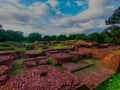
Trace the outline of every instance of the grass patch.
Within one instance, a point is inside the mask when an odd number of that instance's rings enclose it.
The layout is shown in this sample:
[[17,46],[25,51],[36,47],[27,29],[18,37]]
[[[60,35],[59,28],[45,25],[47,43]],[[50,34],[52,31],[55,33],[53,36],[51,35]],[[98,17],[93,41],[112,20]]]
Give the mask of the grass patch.
[[23,65],[24,58],[20,58],[20,59],[15,60],[13,63],[12,67],[10,71],[10,75],[16,75],[21,73],[25,71],[26,71],[26,69]]
[[120,72],[115,74],[114,75],[103,83],[99,86],[98,86],[96,90],[120,90]]
[[43,49],[44,48],[40,47],[36,49],[39,51],[42,51]]
[[66,69],[68,69],[63,66],[61,65],[63,64],[58,64],[54,66],[57,66],[60,70],[65,71]]
[[24,51],[27,49],[25,48],[15,48],[15,50],[19,50]]
[[60,44],[56,44],[55,46],[51,46],[51,48],[55,49],[59,49],[66,48],[69,46],[65,46],[64,44],[64,46]]
[[120,53],[120,50],[114,50],[110,52],[116,53]]

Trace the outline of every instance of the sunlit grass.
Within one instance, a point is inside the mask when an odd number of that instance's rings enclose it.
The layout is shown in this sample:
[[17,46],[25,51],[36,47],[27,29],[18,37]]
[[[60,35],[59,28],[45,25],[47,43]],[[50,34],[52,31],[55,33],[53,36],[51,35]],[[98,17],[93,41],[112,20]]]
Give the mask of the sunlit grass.
[[120,90],[120,72],[115,74],[114,75],[103,83],[99,86],[98,86],[96,90]]
[[53,46],[51,46],[51,48],[58,49],[67,48],[69,46],[65,45],[57,44]]
[[24,48],[15,48],[15,50],[19,50],[24,51],[26,50],[25,46]]
[[21,59],[18,59],[14,61],[11,69],[10,72],[11,75],[16,75],[21,73],[25,71],[26,71],[26,69],[23,65],[24,58],[19,58]]

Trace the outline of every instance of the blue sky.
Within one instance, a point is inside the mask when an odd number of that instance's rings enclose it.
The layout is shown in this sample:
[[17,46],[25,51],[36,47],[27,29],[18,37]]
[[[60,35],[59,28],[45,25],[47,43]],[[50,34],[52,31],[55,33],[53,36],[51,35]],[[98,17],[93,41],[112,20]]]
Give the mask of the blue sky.
[[53,34],[57,35],[62,34],[81,33],[90,33],[95,31],[99,32],[103,30],[103,29],[107,27],[104,22],[108,17],[112,15],[113,11],[119,7],[120,5],[120,0],[0,0],[0,24],[2,24],[4,28],[4,29],[8,30],[9,29],[17,31],[18,30],[24,32],[26,36],[27,35],[32,32],[38,32],[44,35],[53,35]]

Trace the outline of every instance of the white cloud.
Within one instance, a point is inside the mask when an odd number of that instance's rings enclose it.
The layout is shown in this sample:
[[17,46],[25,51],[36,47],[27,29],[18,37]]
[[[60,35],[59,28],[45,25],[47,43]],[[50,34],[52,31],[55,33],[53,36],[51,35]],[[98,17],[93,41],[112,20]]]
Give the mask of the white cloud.
[[80,1],[75,1],[75,2],[78,6],[82,6],[84,4]]
[[[116,8],[117,10],[117,7],[113,4],[117,2],[117,0],[113,1],[115,2],[108,0],[88,0],[88,2],[89,8],[83,11],[78,13],[78,14],[73,16],[71,15],[66,15],[56,8],[56,7],[61,3],[56,0],[49,0],[45,3],[37,2],[32,3],[30,6],[26,6],[23,4],[19,3],[19,0],[0,0],[0,24],[2,24],[5,29],[19,30],[22,31],[26,34],[28,34],[32,32],[38,32],[42,34],[53,34],[72,33],[76,33],[81,32],[81,33],[86,31],[95,29],[98,30],[101,28],[102,28],[106,27],[104,23],[105,18],[111,15]],[[57,15],[53,16],[49,13],[51,9],[55,11]],[[113,2],[112,3],[112,4],[109,3]],[[51,7],[48,6],[50,5]],[[79,0],[75,0],[77,1]],[[48,18],[45,18],[46,17]]]
[[54,8],[59,5],[59,2],[56,0],[48,0],[47,3],[49,4]]
[[48,7],[45,3],[35,2],[28,8],[32,11],[30,12],[32,12],[36,15],[41,16],[42,15],[46,15],[46,14],[48,11]]
[[109,6],[105,4],[110,1],[108,0],[98,0],[100,1],[96,0],[89,0],[89,8],[81,13],[76,14],[78,15],[73,16],[65,17],[61,19],[54,22],[52,23],[58,23],[59,25],[63,25],[71,23],[80,22],[82,22],[90,20],[90,19],[103,18],[107,17],[112,14],[115,9],[113,6]]
[[71,5],[69,1],[67,1],[66,6],[70,7]]

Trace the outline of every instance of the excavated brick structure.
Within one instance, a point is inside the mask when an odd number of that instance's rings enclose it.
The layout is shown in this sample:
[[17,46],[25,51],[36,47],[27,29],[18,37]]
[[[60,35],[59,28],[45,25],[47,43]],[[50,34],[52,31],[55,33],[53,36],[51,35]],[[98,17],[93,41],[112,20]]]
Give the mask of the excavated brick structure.
[[43,54],[44,53],[36,50],[29,50],[25,52],[25,53],[26,58],[35,58],[39,56],[42,56]]
[[103,60],[100,67],[93,71],[89,72],[83,72],[79,74],[80,79],[82,83],[86,84],[91,90],[96,88],[98,86],[103,82],[109,78],[116,72],[117,72],[117,71],[120,67],[120,54],[112,53],[110,53],[106,55]]
[[92,53],[81,51],[82,52],[78,51],[73,51],[71,52],[70,53],[70,54],[73,58],[78,59],[82,59],[93,56],[90,54]]
[[72,57],[71,58],[70,54],[62,53],[55,53],[57,54],[52,54],[51,56],[53,59],[55,64],[61,64],[65,62],[69,62],[70,61]]
[[14,59],[18,58],[18,56],[16,52],[17,51],[0,51],[0,56],[9,56],[7,55],[13,56]]
[[10,79],[4,86],[0,87],[0,90],[81,90],[80,88],[83,84],[81,86],[80,81],[77,77],[70,73],[65,73],[61,71],[57,68],[54,66],[47,65],[43,65],[41,66],[37,66],[39,67],[32,68],[29,70]]

